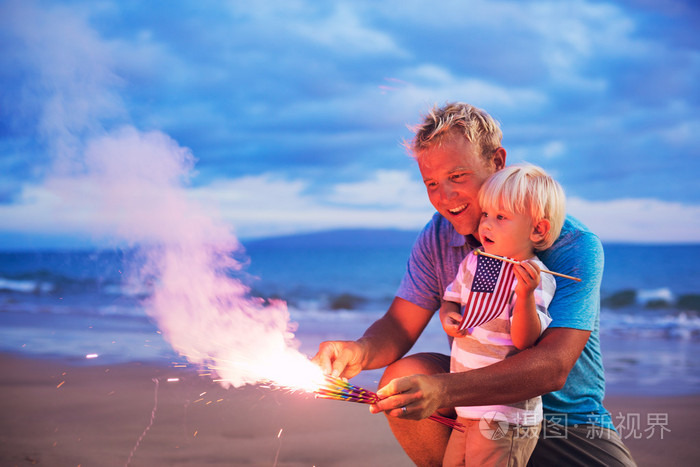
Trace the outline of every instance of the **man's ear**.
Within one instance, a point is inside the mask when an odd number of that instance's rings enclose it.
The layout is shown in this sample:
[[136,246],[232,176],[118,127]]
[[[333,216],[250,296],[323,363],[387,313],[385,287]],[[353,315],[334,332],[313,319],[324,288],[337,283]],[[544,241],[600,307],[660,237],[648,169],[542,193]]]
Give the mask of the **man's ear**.
[[492,160],[494,165],[495,171],[501,170],[505,167],[506,163],[506,150],[502,147],[498,147],[495,152]]
[[530,238],[533,243],[537,243],[543,240],[551,229],[551,225],[549,220],[545,219],[541,219],[536,223],[533,226]]

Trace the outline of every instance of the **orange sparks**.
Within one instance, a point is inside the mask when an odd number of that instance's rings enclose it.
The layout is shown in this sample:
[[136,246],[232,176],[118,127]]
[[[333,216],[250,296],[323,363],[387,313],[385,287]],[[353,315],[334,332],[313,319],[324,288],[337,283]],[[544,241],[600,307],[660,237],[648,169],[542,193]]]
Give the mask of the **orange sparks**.
[[279,431],[279,432],[277,436],[278,440],[280,438],[283,430],[283,429],[282,427]]
[[57,385],[57,389],[61,387],[63,384],[64,386],[65,380],[63,381]]

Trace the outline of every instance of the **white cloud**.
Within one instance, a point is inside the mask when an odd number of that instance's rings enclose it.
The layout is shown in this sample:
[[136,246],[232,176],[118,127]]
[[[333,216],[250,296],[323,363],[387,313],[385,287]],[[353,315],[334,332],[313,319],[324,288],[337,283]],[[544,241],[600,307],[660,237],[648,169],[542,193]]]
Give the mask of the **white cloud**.
[[317,21],[308,20],[298,22],[289,28],[293,31],[313,42],[324,46],[344,55],[388,54],[397,55],[405,55],[404,51],[399,48],[390,35],[363,25],[360,17],[351,7],[352,3],[348,4],[339,4],[335,9],[332,14]]
[[424,64],[415,67],[403,70],[399,76],[408,83],[405,87],[398,89],[402,92],[398,92],[395,99],[412,99],[416,102],[442,103],[456,99],[465,100],[476,105],[487,108],[540,108],[548,102],[547,96],[541,91],[533,88],[497,85],[490,81],[468,77],[455,76],[450,70],[434,65]]
[[555,158],[560,156],[564,154],[566,150],[565,144],[561,141],[551,141],[544,144],[542,150],[542,155],[546,158]]
[[389,170],[378,170],[369,179],[351,183],[341,183],[334,186],[328,200],[334,203],[345,206],[366,206],[413,209],[423,210],[428,203],[424,185],[417,180],[412,179],[411,174],[405,171]]
[[681,146],[685,144],[696,144],[697,138],[700,133],[700,120],[694,120],[676,123],[675,125],[662,129],[659,133],[661,138],[668,143],[675,146]]
[[[513,146],[507,148],[508,154],[508,163],[526,162],[543,165],[546,160],[556,159],[567,154],[567,146],[562,140],[552,140],[537,144],[533,144]],[[555,175],[552,171],[551,175]]]
[[102,120],[106,118],[124,119],[127,113],[120,95],[116,92],[123,82],[112,70],[114,65],[107,44],[87,23],[86,13],[79,8],[73,9],[63,6],[42,7],[31,2],[12,2],[0,12],[0,27],[4,27],[12,42],[11,53],[17,61],[12,65],[33,70],[31,74],[23,77],[19,96],[12,96],[11,105],[20,104],[17,113],[22,114],[37,104],[42,110],[36,118],[40,135],[50,142],[53,151],[61,159],[56,162],[63,168],[73,169],[76,148],[80,145],[80,137],[85,131],[96,132],[102,130]]
[[[364,125],[371,124],[375,128],[390,128],[395,134],[407,125],[416,124],[423,114],[435,104],[441,105],[448,101],[462,100],[482,108],[491,109],[516,110],[520,108],[528,108],[535,112],[547,106],[549,100],[546,94],[535,88],[506,86],[480,79],[460,77],[445,68],[434,65],[420,65],[414,68],[397,69],[395,76],[357,88],[354,93],[299,101],[276,110],[280,119],[294,121],[301,116],[312,121],[329,119],[329,109],[333,109],[332,116],[337,119],[341,115],[345,122],[361,120]],[[392,86],[385,86],[388,81]]]
[[243,237],[270,236],[299,232],[339,228],[388,228],[419,229],[426,223],[432,212],[422,185],[410,181],[407,174],[391,171],[379,171],[367,180],[352,184],[346,183],[332,187],[330,195],[312,196],[306,192],[315,181],[298,179],[290,180],[278,174],[266,174],[235,179],[220,179],[208,185],[191,190],[192,197],[201,205],[218,210],[223,219],[232,225],[238,235]]
[[591,201],[578,198],[569,198],[567,205],[568,211],[583,222],[604,241],[611,241],[641,243],[697,243],[700,239],[700,205],[669,202],[653,199],[634,199],[630,198],[604,201]]
[[[6,100],[12,105],[15,96],[35,100],[36,112],[23,102],[5,114],[35,114],[46,135],[53,138],[52,152],[78,153],[90,134],[136,116],[139,127],[164,128],[195,150],[204,170],[223,178],[187,192],[224,216],[242,235],[262,235],[345,226],[419,228],[431,214],[422,184],[395,162],[406,124],[414,124],[432,104],[458,99],[483,107],[504,122],[510,162],[522,159],[542,164],[567,155],[566,173],[577,163],[589,167],[576,192],[605,200],[613,190],[638,198],[594,202],[573,198],[570,203],[603,238],[642,241],[699,241],[693,174],[697,166],[693,142],[700,129],[692,86],[698,63],[696,48],[673,46],[690,31],[681,23],[676,33],[663,21],[653,28],[639,28],[636,15],[649,14],[617,3],[481,1],[465,3],[447,1],[430,8],[407,2],[314,4],[305,1],[248,5],[228,3],[230,14],[209,8],[198,9],[189,16],[163,23],[159,9],[122,9],[120,2],[70,3],[59,8],[40,3],[6,2],[0,24],[22,41],[9,43],[6,60]],[[44,186],[26,185],[15,206],[0,206],[3,230],[40,232],[109,231],[114,213],[96,208],[93,193],[101,187],[80,179],[56,178]],[[674,182],[658,181],[660,188],[626,167],[627,157],[611,159],[607,149],[619,144],[653,168],[670,161],[688,168]],[[333,185],[337,172],[354,170],[376,154],[376,167],[394,168],[367,174],[367,179]],[[606,185],[599,171],[624,173],[625,184]],[[633,105],[634,96],[658,99],[660,105],[652,109]],[[660,63],[673,64],[674,71],[649,80],[647,69],[666,69]],[[658,193],[689,201],[687,205],[645,198]],[[72,192],[77,204],[71,207],[55,191]],[[80,162],[67,157],[67,172],[81,170]],[[511,51],[518,60],[505,60],[500,52]],[[277,172],[245,178],[239,175],[267,171]],[[311,154],[302,165],[295,153]],[[584,190],[585,180],[598,180]],[[608,157],[603,165],[590,162]]]
[[[187,214],[169,213],[164,221],[186,222],[197,217],[219,219],[242,237],[249,238],[340,228],[397,228],[418,230],[428,221],[433,211],[421,184],[411,179],[408,173],[397,171],[377,171],[365,180],[334,185],[328,195],[313,195],[308,192],[314,181],[305,179],[289,179],[279,173],[217,180],[208,185],[186,190],[188,201],[178,204],[187,207]],[[4,219],[4,230],[17,233],[36,234],[49,232],[84,237],[88,235],[105,236],[121,222],[118,209],[105,209],[96,195],[102,188],[95,180],[75,178],[54,181],[44,186],[26,186],[17,204],[0,206],[0,218]],[[579,198],[569,198],[568,211],[583,222],[604,241],[643,243],[696,243],[700,238],[700,206],[649,199],[620,199],[608,201],[591,201]],[[142,223],[146,229],[155,222],[153,218],[131,225],[134,230]],[[137,206],[138,193],[133,193],[127,206]],[[139,219],[138,212],[129,212],[128,217]]]

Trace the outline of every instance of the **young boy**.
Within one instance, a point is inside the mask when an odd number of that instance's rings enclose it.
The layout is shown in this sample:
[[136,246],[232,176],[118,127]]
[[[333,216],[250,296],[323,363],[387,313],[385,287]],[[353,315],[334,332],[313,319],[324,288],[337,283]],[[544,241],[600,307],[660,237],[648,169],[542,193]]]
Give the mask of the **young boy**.
[[[553,276],[539,272],[544,266],[535,255],[535,251],[547,249],[559,235],[565,216],[565,200],[562,188],[540,168],[530,165],[513,165],[496,172],[480,188],[479,201],[483,214],[478,230],[483,252],[516,260],[518,265],[474,253],[468,255],[461,263],[455,280],[447,287],[439,317],[446,333],[453,338],[451,356],[451,372],[461,372],[490,365],[534,344],[551,321],[546,309],[555,293],[556,284]],[[467,407],[456,407],[458,421],[467,427],[465,434],[454,430],[448,444],[443,465],[526,465],[538,439],[542,417],[541,397],[508,405]]]

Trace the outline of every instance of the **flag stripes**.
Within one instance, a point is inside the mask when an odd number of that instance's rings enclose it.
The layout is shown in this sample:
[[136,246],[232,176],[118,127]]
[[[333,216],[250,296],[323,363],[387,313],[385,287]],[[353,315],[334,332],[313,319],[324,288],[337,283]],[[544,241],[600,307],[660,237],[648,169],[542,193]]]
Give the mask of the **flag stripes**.
[[484,324],[496,318],[508,303],[515,278],[513,271],[513,264],[504,262],[493,258],[478,256],[477,265],[468,298],[464,305],[464,314],[459,329],[463,330]]

